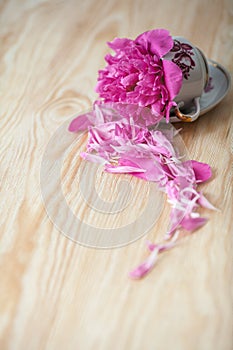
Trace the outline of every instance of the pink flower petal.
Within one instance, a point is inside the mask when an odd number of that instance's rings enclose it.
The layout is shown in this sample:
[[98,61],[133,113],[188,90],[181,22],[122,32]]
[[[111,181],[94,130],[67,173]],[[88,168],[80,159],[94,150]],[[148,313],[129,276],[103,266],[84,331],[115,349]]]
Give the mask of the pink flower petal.
[[164,75],[165,79],[165,83],[169,93],[170,100],[173,100],[178,94],[181,88],[183,78],[181,69],[174,63],[170,61],[166,60],[163,60]]
[[148,243],[148,247],[151,252],[150,256],[146,260],[130,273],[131,278],[140,278],[144,276],[152,269],[155,264],[158,254],[167,250],[173,247],[178,237],[180,227],[190,231],[194,231],[206,223],[207,219],[200,217],[196,210],[199,204],[210,209],[215,209],[203,195],[197,191],[197,183],[207,180],[211,175],[211,168],[206,164],[195,161],[188,161],[182,162],[177,156],[177,152],[173,144],[174,133],[152,129],[145,128],[146,122],[144,118],[151,120],[148,111],[144,113],[142,107],[136,107],[131,105],[125,108],[123,103],[116,106],[112,103],[109,105],[99,104],[95,108],[92,114],[87,114],[75,119],[72,130],[79,130],[85,126],[85,123],[90,124],[88,127],[88,140],[87,151],[80,154],[83,158],[92,162],[103,164],[105,171],[112,173],[126,173],[147,180],[157,182],[160,189],[167,193],[168,200],[172,206],[170,218],[170,227],[164,239],[169,239],[168,242],[156,244]]
[[110,164],[106,164],[105,167],[105,171],[111,173],[128,173],[132,174],[137,173],[141,173],[145,172],[145,170],[138,168],[130,166],[114,166]]
[[91,125],[91,123],[87,115],[85,114],[83,115],[81,115],[74,119],[72,121],[69,126],[68,130],[71,132],[76,132],[80,131],[85,130]]
[[196,181],[199,182],[204,182],[208,180],[212,175],[211,167],[208,164],[200,162],[193,160],[191,162],[195,175]]
[[80,155],[82,158],[88,161],[90,161],[94,163],[96,163],[105,164],[106,162],[107,161],[103,158],[97,155],[87,153],[83,152],[81,152]]
[[148,241],[147,244],[148,249],[152,252],[153,251],[156,249],[158,249],[158,253],[163,252],[170,249],[176,245],[174,242],[170,242],[161,244],[154,244]]
[[193,231],[199,228],[204,225],[207,221],[207,220],[208,219],[199,217],[195,218],[186,217],[181,221],[180,225],[185,229],[188,231]]
[[152,270],[156,262],[158,254],[158,250],[156,249],[153,250],[153,251],[146,260],[135,269],[130,272],[129,276],[134,279],[138,279],[143,277]]
[[198,204],[208,209],[215,210],[220,210],[218,209],[211,204],[203,194],[200,194],[200,198],[198,200]]
[[169,243],[165,243],[156,245],[149,243],[148,247],[151,252],[148,258],[134,270],[130,272],[129,276],[134,279],[138,279],[143,277],[151,271],[157,261],[158,253],[163,252],[175,246],[175,242],[167,242]]
[[146,50],[150,52],[151,54],[155,55],[159,58],[160,58],[165,55],[171,50],[173,46],[173,42],[172,38],[169,34],[169,31],[168,31],[164,29],[156,29],[154,30],[148,31],[138,36],[135,40],[136,43],[140,45]]
[[111,49],[116,50],[121,50],[125,49],[126,46],[130,44],[131,41],[132,43],[132,40],[125,38],[116,38],[112,41],[107,43],[109,44],[108,45]]
[[126,76],[121,78],[121,83],[122,83],[124,87],[132,86],[136,84],[138,80],[138,73],[133,73],[131,74],[130,74]]

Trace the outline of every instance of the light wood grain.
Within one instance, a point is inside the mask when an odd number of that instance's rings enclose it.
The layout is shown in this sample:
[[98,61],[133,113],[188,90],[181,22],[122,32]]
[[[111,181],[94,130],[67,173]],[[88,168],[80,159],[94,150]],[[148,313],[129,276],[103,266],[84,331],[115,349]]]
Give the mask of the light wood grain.
[[[207,225],[191,236],[185,238],[180,246],[162,255],[156,267],[145,280],[135,282],[128,279],[127,273],[146,256],[145,239],[158,240],[166,229],[169,206],[165,205],[162,213],[155,225],[145,237],[119,249],[99,250],[84,247],[74,243],[59,232],[48,218],[42,202],[40,187],[40,165],[48,142],[57,129],[73,115],[89,108],[96,97],[94,90],[98,69],[104,66],[104,56],[108,49],[105,43],[116,36],[133,37],[146,30],[159,27],[168,28],[173,35],[183,35],[203,49],[207,56],[223,64],[232,72],[233,68],[233,9],[231,0],[156,1],[151,0],[119,1],[70,0],[66,1],[2,0],[0,4],[1,25],[0,68],[1,83],[0,152],[1,198],[0,235],[0,271],[1,275],[0,298],[0,317],[1,349],[19,350],[88,350],[92,349],[163,350],[233,350],[233,276],[232,261],[233,247],[232,216],[233,134],[232,91],[220,105],[193,124],[183,125],[182,136],[191,158],[209,163],[213,169],[213,179],[201,187],[205,194],[222,211],[218,212],[202,211],[209,219]],[[75,147],[66,158],[63,169],[63,190],[67,200],[76,214],[81,213],[83,220],[91,220],[96,225],[121,225],[127,218],[134,221],[144,203],[139,201],[141,192],[146,194],[146,184],[134,179],[135,209],[130,211],[117,221],[110,216],[95,216],[75,191],[77,181],[75,169],[79,169],[81,162],[73,155]],[[99,180],[99,191],[102,183],[106,187],[102,194],[105,200],[115,200],[108,194],[120,179],[105,173]]]

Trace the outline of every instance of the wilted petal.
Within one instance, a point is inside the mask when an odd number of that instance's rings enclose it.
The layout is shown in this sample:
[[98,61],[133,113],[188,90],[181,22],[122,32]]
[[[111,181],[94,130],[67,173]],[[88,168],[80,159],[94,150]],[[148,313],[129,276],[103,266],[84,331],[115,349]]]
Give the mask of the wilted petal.
[[207,219],[205,218],[200,217],[194,218],[188,217],[184,217],[181,222],[180,225],[185,229],[188,231],[193,231],[199,228],[204,225],[207,221]]

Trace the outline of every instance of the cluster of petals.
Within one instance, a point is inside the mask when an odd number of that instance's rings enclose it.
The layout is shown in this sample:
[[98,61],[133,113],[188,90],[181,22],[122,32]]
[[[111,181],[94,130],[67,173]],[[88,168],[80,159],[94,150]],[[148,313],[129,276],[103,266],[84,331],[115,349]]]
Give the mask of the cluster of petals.
[[151,270],[156,261],[158,254],[174,246],[179,229],[184,229],[191,232],[197,229],[206,222],[206,218],[202,218],[197,211],[198,206],[206,207],[210,209],[215,209],[197,189],[198,184],[207,180],[211,177],[211,170],[208,164],[195,161],[182,161],[174,144],[175,131],[172,128],[169,133],[165,133],[160,123],[153,126],[148,126],[146,121],[150,120],[146,111],[128,106],[117,105],[100,105],[96,104],[92,112],[85,114],[74,119],[69,126],[70,132],[77,132],[88,128],[88,142],[86,152],[82,152],[81,155],[86,160],[103,164],[105,171],[111,173],[126,173],[148,181],[152,181],[158,183],[160,189],[166,193],[168,201],[171,205],[170,221],[169,228],[166,234],[164,243],[155,245],[149,244],[150,256],[145,261],[129,274],[133,278],[138,278],[142,277]]
[[164,29],[154,29],[146,32],[140,35],[134,40],[126,38],[116,38],[107,45],[116,53],[113,55],[107,54],[105,58],[107,64],[105,68],[99,71],[98,80],[96,91],[105,103],[112,102],[134,104],[151,109],[155,123],[165,117],[168,122],[171,108],[177,104],[173,100],[178,94],[182,85],[182,71],[176,64],[165,58],[166,54],[173,48],[174,42],[168,31]]

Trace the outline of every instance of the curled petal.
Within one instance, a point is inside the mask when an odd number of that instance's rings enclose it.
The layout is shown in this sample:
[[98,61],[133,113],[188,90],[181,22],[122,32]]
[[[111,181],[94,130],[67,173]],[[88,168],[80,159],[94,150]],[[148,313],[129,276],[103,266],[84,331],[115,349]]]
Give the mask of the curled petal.
[[203,194],[200,194],[200,196],[198,200],[198,204],[208,209],[215,210],[220,210],[218,209],[211,204]]

